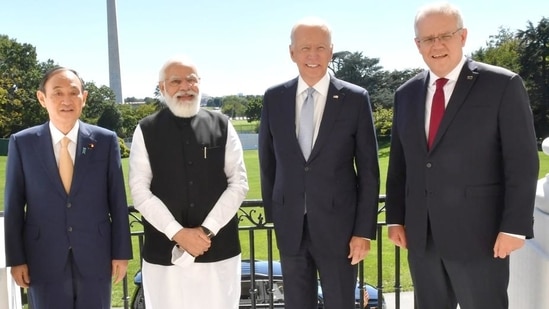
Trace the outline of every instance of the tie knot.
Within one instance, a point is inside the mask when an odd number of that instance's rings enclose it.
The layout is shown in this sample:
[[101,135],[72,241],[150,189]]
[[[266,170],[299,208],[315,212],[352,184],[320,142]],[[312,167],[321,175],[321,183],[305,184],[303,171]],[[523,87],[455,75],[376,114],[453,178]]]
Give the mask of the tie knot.
[[440,78],[436,80],[436,87],[438,88],[442,88],[448,81],[448,79],[444,78]]
[[308,97],[312,95],[315,91],[316,90],[312,87],[308,87],[310,88],[307,88],[307,95]]
[[70,142],[70,139],[69,138],[65,136],[65,137],[62,138],[61,142],[61,146],[62,148],[66,148]]

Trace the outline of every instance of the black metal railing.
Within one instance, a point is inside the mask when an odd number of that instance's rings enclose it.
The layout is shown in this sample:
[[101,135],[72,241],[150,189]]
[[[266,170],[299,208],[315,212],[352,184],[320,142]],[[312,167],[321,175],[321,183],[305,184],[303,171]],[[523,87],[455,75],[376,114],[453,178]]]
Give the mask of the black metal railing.
[[[273,294],[273,288],[275,285],[275,279],[273,275],[273,260],[275,247],[274,242],[274,228],[272,224],[266,222],[262,210],[263,202],[259,199],[245,200],[242,204],[237,214],[239,221],[239,230],[247,235],[249,245],[248,249],[243,247],[243,256],[249,256],[250,261],[256,261],[256,243],[258,238],[262,238],[262,246],[267,246],[267,253],[268,273],[267,278],[260,278],[261,282],[266,280],[267,288],[267,293],[271,294],[267,299],[261,298],[261,304],[257,303],[262,293],[257,284],[258,280],[256,274],[255,267],[255,263],[250,263],[250,276],[249,291],[242,291],[249,293],[249,299],[247,299],[247,308],[277,308]],[[377,227],[376,247],[377,265],[377,282],[375,287],[378,292],[379,309],[384,298],[383,294],[386,288],[383,282],[383,246],[385,235],[383,235],[383,228],[387,223],[383,220],[378,220]],[[395,246],[394,259],[394,285],[392,286],[394,293],[394,309],[400,309],[400,296],[402,289],[400,278],[401,274],[400,248]],[[359,263],[359,276],[358,280],[361,291],[359,299],[361,308],[364,308],[362,293],[364,293],[364,262]],[[123,287],[123,301],[125,309],[129,309],[131,304],[136,300],[130,298],[128,290],[127,278],[125,277]],[[137,224],[141,224],[141,218],[137,211],[132,207],[130,207],[130,223],[133,228]],[[133,258],[139,258],[141,263],[140,255],[144,239],[142,231],[133,231],[131,237],[137,237],[139,245],[138,250],[139,255]],[[385,195],[380,195],[379,202],[378,216],[385,212]]]
[[[239,221],[239,230],[247,235],[249,245],[248,252],[243,251],[243,256],[248,255],[250,261],[256,261],[256,241],[261,232],[265,234],[262,237],[266,240],[261,244],[267,246],[267,252],[268,274],[267,278],[261,278],[262,282],[266,280],[267,287],[266,290],[269,296],[265,302],[261,303],[260,308],[277,308],[273,295],[273,288],[275,279],[273,275],[274,237],[273,233],[274,229],[272,224],[266,222],[262,211],[263,201],[258,199],[256,200],[245,200],[242,204],[237,214]],[[385,236],[382,231],[387,222],[378,219],[377,228],[376,246],[377,264],[377,282],[375,287],[378,292],[379,309],[381,309],[385,287],[383,281],[383,244]],[[139,259],[140,266],[142,264],[141,253],[144,241],[141,217],[137,210],[131,205],[129,209],[130,225],[132,229],[132,237],[138,238],[138,248],[134,250],[134,258]],[[392,287],[394,291],[394,309],[400,309],[400,296],[402,289],[400,278],[401,274],[400,248],[395,246],[394,259],[394,284]],[[257,303],[261,291],[258,289],[255,268],[255,263],[250,263],[249,301],[249,308],[254,309],[259,307]],[[124,309],[130,309],[130,305],[135,307],[136,297],[135,292],[130,295],[129,291],[128,278],[127,275],[123,280],[123,293],[122,300]],[[364,308],[362,293],[364,293],[364,262],[359,263],[359,276],[358,280],[360,289],[360,308]],[[378,216],[385,212],[385,195],[380,195],[379,202]],[[4,212],[0,212],[1,218]],[[127,274],[132,276],[135,274]]]

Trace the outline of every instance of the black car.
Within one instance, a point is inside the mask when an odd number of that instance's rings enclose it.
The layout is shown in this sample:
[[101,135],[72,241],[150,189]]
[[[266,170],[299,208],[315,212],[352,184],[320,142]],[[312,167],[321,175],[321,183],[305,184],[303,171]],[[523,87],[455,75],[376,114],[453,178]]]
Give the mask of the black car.
[[[241,295],[239,308],[243,309],[252,308],[252,302],[255,301],[255,308],[269,308],[271,302],[270,293],[272,297],[273,308],[284,308],[284,293],[281,267],[280,262],[272,261],[272,278],[269,278],[269,262],[256,260],[254,264],[254,278],[251,277],[252,271],[251,272],[252,263],[248,260],[241,261]],[[134,278],[134,283],[137,287],[132,298],[131,305],[131,309],[145,309],[144,299],[141,282],[142,283],[141,272],[138,272]],[[369,296],[369,298],[365,308],[370,309],[386,309],[385,302],[382,300],[382,307],[379,306],[377,289],[367,284],[364,286]],[[323,297],[322,290],[319,283],[318,288],[318,309],[323,308]],[[358,283],[355,294],[356,308],[360,308],[360,291]],[[252,279],[255,280],[255,286],[252,286]],[[270,284],[272,279],[272,289]]]

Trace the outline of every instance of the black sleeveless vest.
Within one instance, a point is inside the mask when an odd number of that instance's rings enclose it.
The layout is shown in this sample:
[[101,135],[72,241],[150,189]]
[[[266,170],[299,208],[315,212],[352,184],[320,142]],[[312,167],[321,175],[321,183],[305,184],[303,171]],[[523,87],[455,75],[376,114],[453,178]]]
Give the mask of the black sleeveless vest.
[[[221,195],[227,187],[227,178],[224,172],[228,119],[222,114],[201,109],[196,116],[189,118],[175,117],[169,109],[166,108],[141,120],[140,124],[149,158],[152,172],[151,190],[166,206],[183,227],[199,227]],[[238,234],[238,220],[236,216],[212,238],[212,246],[204,255],[197,257],[196,262],[214,262],[236,256],[241,252]],[[175,243],[153,227],[150,223],[143,219],[145,238],[142,256],[147,262],[162,265],[171,265],[171,252]]]

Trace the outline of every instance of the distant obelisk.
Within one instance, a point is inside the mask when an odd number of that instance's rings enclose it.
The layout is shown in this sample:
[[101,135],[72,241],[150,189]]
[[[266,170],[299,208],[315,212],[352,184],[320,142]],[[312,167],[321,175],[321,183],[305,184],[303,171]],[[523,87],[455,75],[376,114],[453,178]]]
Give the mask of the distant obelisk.
[[121,80],[120,62],[119,55],[118,37],[117,30],[116,0],[107,0],[108,35],[109,64],[109,84],[110,88],[114,91],[116,98],[116,103],[123,103]]

